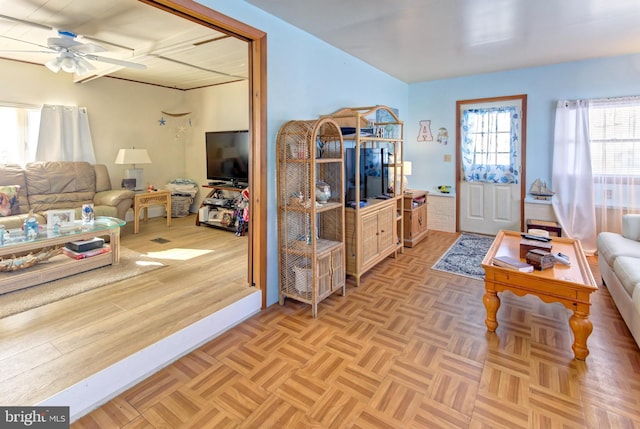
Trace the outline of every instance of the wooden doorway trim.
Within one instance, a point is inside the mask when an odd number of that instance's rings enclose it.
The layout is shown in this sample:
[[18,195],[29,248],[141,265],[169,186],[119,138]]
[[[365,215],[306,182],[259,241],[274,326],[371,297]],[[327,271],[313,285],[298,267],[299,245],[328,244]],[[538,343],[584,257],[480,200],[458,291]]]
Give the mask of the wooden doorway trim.
[[192,21],[239,38],[248,42],[249,50],[250,133],[251,137],[249,184],[250,190],[250,213],[248,275],[249,283],[262,291],[262,309],[266,308],[267,293],[266,288],[267,264],[267,183],[266,179],[267,175],[267,85],[267,34],[261,31],[190,0],[138,0],[140,1]]
[[456,204],[456,220],[455,231],[460,233],[460,187],[462,162],[461,161],[461,136],[460,132],[461,120],[460,110],[462,105],[499,102],[513,100],[520,100],[522,105],[521,130],[521,141],[520,145],[521,149],[520,158],[520,191],[521,195],[520,206],[520,230],[522,231],[524,227],[524,202],[526,194],[526,139],[527,99],[527,94],[521,94],[517,95],[467,100],[458,100],[456,103],[456,163],[455,184],[456,190],[455,194]]

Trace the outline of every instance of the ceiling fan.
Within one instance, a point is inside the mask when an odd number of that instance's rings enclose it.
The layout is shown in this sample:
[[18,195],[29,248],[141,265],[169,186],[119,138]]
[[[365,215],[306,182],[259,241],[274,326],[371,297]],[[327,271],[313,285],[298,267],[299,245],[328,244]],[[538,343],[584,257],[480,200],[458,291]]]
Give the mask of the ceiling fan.
[[[146,69],[146,65],[138,63],[102,56],[95,55],[98,52],[104,52],[108,50],[102,46],[95,43],[87,42],[81,42],[76,34],[70,31],[57,30],[57,37],[51,37],[47,38],[47,44],[45,45],[4,35],[0,35],[0,37],[11,40],[36,46],[43,50],[2,50],[0,53],[5,52],[24,52],[47,53],[57,54],[56,56],[45,63],[45,66],[55,73],[61,69],[66,72],[83,75],[97,68],[90,61],[102,62],[123,67],[138,69]],[[4,15],[0,15],[0,18],[9,20],[48,30],[54,30],[53,28],[43,25],[11,17]]]

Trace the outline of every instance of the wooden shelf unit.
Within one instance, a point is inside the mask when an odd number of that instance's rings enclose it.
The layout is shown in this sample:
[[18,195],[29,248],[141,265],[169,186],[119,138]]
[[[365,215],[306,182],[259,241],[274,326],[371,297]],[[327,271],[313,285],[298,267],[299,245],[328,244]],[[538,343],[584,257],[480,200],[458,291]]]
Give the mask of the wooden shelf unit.
[[412,247],[424,239],[428,231],[427,224],[427,197],[428,191],[416,190],[406,190],[404,193],[404,247]]
[[360,148],[387,148],[388,158],[386,165],[388,170],[389,184],[387,191],[387,199],[367,198],[362,208],[359,203],[345,209],[346,235],[346,273],[355,277],[356,285],[359,286],[361,276],[382,260],[389,256],[397,257],[398,253],[403,253],[403,233],[404,200],[402,191],[404,124],[392,109],[386,106],[380,106],[345,108],[327,116],[335,120],[340,127],[353,129],[353,133],[345,133],[343,137],[345,147],[355,149],[355,203],[365,200],[360,194]]
[[[344,177],[343,155],[344,149],[339,126],[329,118],[305,121],[289,121],[280,128],[277,140],[277,171],[279,278],[279,301],[282,306],[286,297],[312,305],[312,316],[317,318],[317,307],[320,302],[338,290],[345,294],[346,276],[345,270]],[[317,202],[316,184],[320,181],[327,184],[331,191],[328,201],[321,203]]]

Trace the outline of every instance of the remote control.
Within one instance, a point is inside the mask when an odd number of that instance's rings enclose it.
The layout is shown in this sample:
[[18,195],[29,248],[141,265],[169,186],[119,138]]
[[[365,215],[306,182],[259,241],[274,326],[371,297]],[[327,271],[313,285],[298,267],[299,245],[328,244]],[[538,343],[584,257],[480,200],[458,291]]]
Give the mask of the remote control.
[[561,253],[559,252],[555,253],[551,253],[554,257],[554,259],[562,264],[567,265],[571,265],[571,262],[569,256]]
[[547,242],[551,241],[551,239],[546,237],[538,236],[522,233],[521,236],[523,238],[539,241],[543,242]]

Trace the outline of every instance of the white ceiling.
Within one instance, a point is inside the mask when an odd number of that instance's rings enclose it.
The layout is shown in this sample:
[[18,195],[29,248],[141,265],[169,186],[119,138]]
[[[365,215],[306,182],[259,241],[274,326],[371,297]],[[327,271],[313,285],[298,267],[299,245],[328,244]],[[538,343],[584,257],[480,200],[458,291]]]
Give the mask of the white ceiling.
[[[81,41],[95,43],[108,50],[97,55],[143,64],[147,69],[139,70],[90,61],[98,69],[81,78],[75,77],[76,81],[106,75],[178,89],[190,89],[246,79],[248,75],[248,43],[134,0],[2,0],[0,4],[0,14],[17,20],[0,17],[0,57],[41,64],[58,55],[54,52],[41,53],[47,48],[47,37],[57,37],[57,30],[70,31],[80,36]],[[29,51],[25,52],[6,52],[10,50]]]
[[410,83],[600,57],[612,56],[640,52],[640,0],[321,0],[245,0],[250,3],[304,30],[403,81]]
[[[572,61],[640,52],[640,0],[278,0],[245,0],[388,73],[409,83]],[[93,62],[99,69],[89,77],[107,75],[179,89],[190,89],[244,79],[248,76],[248,47],[245,42],[133,0],[2,0],[0,4],[0,14],[44,26],[73,32],[109,50],[98,55],[144,64],[148,69],[138,70]],[[9,50],[42,51],[48,37],[55,37],[55,32],[17,21],[0,18],[0,53],[0,57],[43,64],[56,53],[5,52]]]

